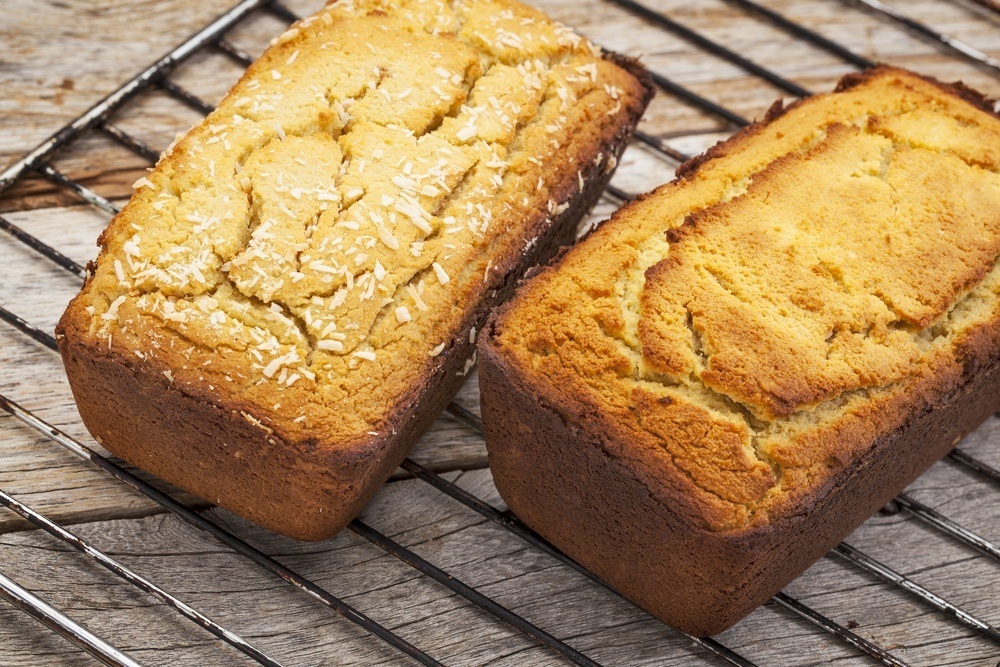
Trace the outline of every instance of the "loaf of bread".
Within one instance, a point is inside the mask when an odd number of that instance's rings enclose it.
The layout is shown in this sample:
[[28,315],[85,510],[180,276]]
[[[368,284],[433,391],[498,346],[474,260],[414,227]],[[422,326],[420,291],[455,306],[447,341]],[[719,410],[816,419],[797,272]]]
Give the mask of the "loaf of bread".
[[633,202],[531,280],[489,321],[479,343],[483,418],[496,486],[511,509],[535,530],[655,616],[699,637],[721,632],[774,594],[891,498],[1000,405],[1000,120],[986,101],[960,85],[945,85],[884,66],[843,80],[836,92],[771,110],[766,118],[680,168],[678,179]]
[[450,399],[474,363],[474,339],[491,309],[508,295],[521,271],[573,238],[578,219],[597,200],[652,92],[647,75],[633,62],[606,54],[564,27],[514,0],[349,0],[331,5],[279,36],[211,114],[165,153],[100,239],[101,252],[82,291],[67,308],[57,332],[70,383],[86,426],[105,447],[134,465],[277,532],[303,539],[324,539],[339,530],[360,510]]

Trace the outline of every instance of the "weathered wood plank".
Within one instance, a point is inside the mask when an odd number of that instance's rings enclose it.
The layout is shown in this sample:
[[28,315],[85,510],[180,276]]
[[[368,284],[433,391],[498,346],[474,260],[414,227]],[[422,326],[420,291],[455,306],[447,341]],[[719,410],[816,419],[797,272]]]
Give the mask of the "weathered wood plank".
[[[446,570],[607,665],[681,665],[714,664],[678,634],[415,479],[387,484],[362,519]],[[130,566],[147,575],[289,664],[398,664],[397,657],[324,608],[245,563],[172,517],[162,515],[143,519],[76,525],[75,530]],[[321,544],[302,544],[278,538],[215,509],[210,513],[292,568],[312,578],[450,665],[556,665],[564,662],[357,537],[346,533]],[[207,635],[50,539],[34,531],[0,536],[0,569],[150,664],[217,664],[233,654]],[[892,649],[914,665],[993,665],[997,647],[897,591],[834,559],[823,559],[789,587],[788,592],[845,624],[858,624],[857,633]],[[955,545],[903,515],[874,517],[848,540],[991,623],[1000,623],[1000,613],[994,602],[1000,592],[996,563]],[[870,664],[866,658],[772,605],[766,605],[719,638],[760,665]],[[992,538],[1000,539],[995,518],[1000,502],[1000,491],[943,462],[914,484],[911,492]],[[55,638],[16,612],[0,606],[0,643],[9,665],[37,665],[30,656],[59,654],[59,664],[85,664]],[[962,445],[979,455],[995,457],[1000,420],[993,420]],[[487,470],[447,475],[478,495],[499,504]]]

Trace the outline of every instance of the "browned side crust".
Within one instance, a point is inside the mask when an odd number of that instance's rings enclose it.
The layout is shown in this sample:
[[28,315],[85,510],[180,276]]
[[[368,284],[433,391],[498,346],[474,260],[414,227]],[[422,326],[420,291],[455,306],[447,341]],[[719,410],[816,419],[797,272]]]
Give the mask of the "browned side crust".
[[163,369],[94,344],[86,334],[89,321],[81,308],[69,308],[59,324],[57,336],[67,373],[81,416],[89,431],[119,457],[202,498],[222,506],[276,532],[304,540],[324,540],[342,529],[366,504],[454,395],[464,380],[469,356],[474,352],[471,329],[481,330],[488,314],[511,295],[515,282],[527,268],[550,258],[562,244],[572,243],[578,221],[597,202],[653,91],[648,75],[635,61],[609,54],[609,58],[634,75],[645,89],[643,103],[624,112],[614,134],[599,145],[592,137],[566,149],[574,151],[583,167],[584,189],[580,191],[575,169],[569,169],[553,200],[569,207],[551,218],[540,210],[526,237],[506,240],[495,259],[479,302],[466,304],[463,328],[436,359],[436,366],[412,383],[381,432],[393,434],[387,438],[372,436],[363,441],[331,447],[320,434],[304,441],[263,425],[249,415],[251,407],[219,400],[213,394],[196,395],[180,389],[166,378]]
[[[652,614],[695,636],[710,636],[724,631],[782,588],[892,498],[992,414],[1000,410],[1000,359],[985,367],[969,360],[959,389],[953,394],[928,391],[930,399],[905,427],[876,441],[865,457],[830,481],[827,490],[796,513],[760,529],[720,533],[693,529],[655,499],[630,462],[616,457],[608,443],[624,435],[604,430],[602,421],[581,405],[567,404],[561,395],[538,395],[538,385],[496,351],[492,319],[479,342],[481,401],[490,465],[497,488],[511,510],[541,535]],[[737,582],[720,592],[719,581]]]

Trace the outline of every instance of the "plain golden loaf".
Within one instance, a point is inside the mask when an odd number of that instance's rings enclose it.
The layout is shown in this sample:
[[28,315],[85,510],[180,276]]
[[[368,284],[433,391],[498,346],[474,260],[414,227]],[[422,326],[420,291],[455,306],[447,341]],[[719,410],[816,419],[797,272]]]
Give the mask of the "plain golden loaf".
[[679,169],[677,180],[639,198],[533,278],[489,322],[479,342],[483,417],[496,486],[512,510],[543,536],[659,618],[696,636],[718,633],[774,595],[1000,406],[1000,121],[989,102],[960,85],[945,85],[884,66],[843,80],[838,90],[781,109]]
[[61,320],[57,335],[75,397],[86,426],[106,448],[143,469],[280,533],[303,539],[322,539],[341,529],[364,505],[454,393],[472,366],[476,332],[522,271],[573,238],[577,221],[599,196],[652,92],[645,75],[635,63],[606,54],[543,14],[511,0],[358,0],[334,3],[279,36],[212,113],[165,154],[100,238],[101,251],[90,277]]

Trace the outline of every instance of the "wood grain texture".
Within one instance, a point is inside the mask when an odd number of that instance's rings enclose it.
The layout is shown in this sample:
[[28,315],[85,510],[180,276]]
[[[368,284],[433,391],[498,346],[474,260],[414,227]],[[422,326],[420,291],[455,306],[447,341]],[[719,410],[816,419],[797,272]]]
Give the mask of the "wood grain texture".
[[[255,568],[9,417],[0,417],[0,488],[79,531],[101,547],[290,665],[396,665],[402,658],[335,614]],[[670,629],[415,479],[388,483],[364,516],[371,524],[607,665],[721,665]],[[103,2],[6,0],[0,30],[0,164],[17,158],[231,4],[229,0],[107,0]],[[566,662],[351,534],[318,545],[297,544],[265,533],[217,509],[208,513],[450,665],[554,665]],[[192,625],[5,511],[0,513],[0,570],[149,664],[171,665],[248,664],[244,658]],[[820,561],[786,590],[916,665],[996,665],[1000,648],[851,566],[830,557]],[[642,57],[649,67],[747,117],[758,117],[782,91],[603,0],[537,0],[533,3],[610,48]],[[905,513],[874,517],[847,541],[992,623],[1000,625],[1000,564],[941,537]],[[766,5],[862,54],[948,80],[962,79],[988,94],[1000,96],[1000,78],[945,53],[886,20],[834,0],[768,0]],[[828,90],[851,66],[722,1],[647,0],[649,4],[813,91]],[[0,325],[0,391],[92,446],[73,406],[57,355],[5,325]],[[760,665],[872,664],[870,660],[769,603],[719,638]],[[94,257],[94,240],[109,218],[39,178],[29,178],[0,201],[2,214],[81,263]],[[0,242],[0,304],[48,331],[80,284],[75,278],[5,237]],[[944,461],[911,486],[913,496],[994,541],[1000,541],[1000,488]],[[496,503],[480,437],[446,414],[413,451],[413,457]],[[124,199],[148,164],[99,133],[90,134],[55,159],[56,167],[112,199]],[[0,665],[82,665],[94,662],[13,608],[0,604]],[[688,155],[699,152],[733,130],[723,122],[667,95],[657,95],[641,127]],[[1000,21],[980,6],[961,0],[909,0],[896,3],[910,15],[1000,57]],[[200,116],[161,91],[153,91],[128,104],[113,122],[161,150]],[[172,79],[212,103],[241,75],[238,65],[208,48],[177,68]],[[642,192],[671,178],[675,164],[639,144],[628,149],[613,183],[627,192]],[[262,11],[229,32],[228,39],[255,56],[285,24]],[[992,419],[961,446],[999,466],[1000,419]],[[456,400],[477,411],[478,389],[473,376]],[[606,218],[618,203],[605,198],[584,225]],[[301,14],[319,6],[314,0],[287,2]]]
[[[605,665],[713,665],[714,659],[644,613],[443,496],[417,479],[387,484],[362,519]],[[336,615],[251,566],[170,516],[158,515],[141,519],[95,522],[74,527],[80,534],[288,664],[400,665],[398,657]],[[565,662],[354,535],[346,533],[321,544],[302,544],[276,537],[215,509],[208,513],[294,569],[305,574],[449,665],[559,665]],[[28,530],[0,536],[0,569],[150,665],[245,664],[243,659],[194,626],[120,582],[47,536]],[[821,560],[786,591],[886,647],[916,665],[994,665],[997,647],[846,564],[829,558]],[[849,541],[990,622],[1000,622],[994,601],[1000,593],[996,563],[949,543],[903,514],[872,518]],[[869,660],[769,603],[719,638],[760,665],[867,665]],[[977,509],[986,500],[995,504],[998,490],[943,462],[914,484],[910,491],[995,540],[1000,538],[996,522]],[[0,606],[0,665],[35,665],[39,654],[51,658],[51,664],[88,665],[85,659],[18,612]],[[499,504],[487,470],[446,474],[478,495]],[[1000,435],[1000,420],[994,420],[966,442],[964,448],[986,457]]]

